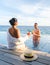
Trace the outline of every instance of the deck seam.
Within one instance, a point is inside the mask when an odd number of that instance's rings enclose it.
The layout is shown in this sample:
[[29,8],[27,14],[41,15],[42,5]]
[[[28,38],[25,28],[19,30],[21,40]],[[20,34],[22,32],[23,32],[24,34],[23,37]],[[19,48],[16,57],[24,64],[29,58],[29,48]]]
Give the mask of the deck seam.
[[[40,61],[37,60],[35,61],[43,64],[50,65],[48,64],[47,64],[43,62],[43,63]],[[48,60],[40,58],[38,59],[40,59],[48,61]]]
[[15,65],[11,63],[1,59],[0,60],[12,65]]

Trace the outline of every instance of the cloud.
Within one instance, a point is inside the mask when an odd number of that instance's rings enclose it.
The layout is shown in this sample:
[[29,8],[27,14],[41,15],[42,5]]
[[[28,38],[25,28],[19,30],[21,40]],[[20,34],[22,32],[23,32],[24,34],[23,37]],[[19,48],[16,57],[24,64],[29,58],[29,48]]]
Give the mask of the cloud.
[[39,8],[37,6],[29,5],[24,5],[20,6],[19,10],[24,13],[27,14],[34,14],[34,12]]
[[40,14],[41,18],[42,17],[50,18],[50,8],[44,8],[44,9]]
[[[39,25],[45,25],[49,26],[50,24],[50,5],[48,4],[50,1],[48,0],[49,1],[45,0],[37,0],[39,1],[35,0],[36,1],[32,0],[1,0],[0,3],[0,22],[1,20],[0,25],[9,25],[9,21],[8,23],[9,19],[13,18],[11,17],[16,17],[18,19],[19,25],[33,25],[36,21]],[[48,22],[48,23],[47,24],[47,22]],[[26,23],[27,23],[28,24],[26,24]]]

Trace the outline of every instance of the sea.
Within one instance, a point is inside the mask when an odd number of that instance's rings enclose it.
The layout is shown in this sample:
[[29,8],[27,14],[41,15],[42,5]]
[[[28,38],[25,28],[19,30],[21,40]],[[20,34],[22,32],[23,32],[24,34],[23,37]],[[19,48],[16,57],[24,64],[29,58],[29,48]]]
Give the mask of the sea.
[[[25,41],[26,46],[29,48],[34,50],[41,51],[45,52],[50,53],[50,26],[39,26],[40,32],[41,32],[41,36],[39,45],[35,48],[32,40],[32,36],[31,35],[29,39]],[[5,26],[1,25],[3,26],[0,25],[0,45],[8,46],[7,37],[7,32],[10,26]],[[35,29],[34,28],[33,26],[18,26],[19,30],[20,28],[21,36],[24,36],[28,33],[26,32],[31,32]]]

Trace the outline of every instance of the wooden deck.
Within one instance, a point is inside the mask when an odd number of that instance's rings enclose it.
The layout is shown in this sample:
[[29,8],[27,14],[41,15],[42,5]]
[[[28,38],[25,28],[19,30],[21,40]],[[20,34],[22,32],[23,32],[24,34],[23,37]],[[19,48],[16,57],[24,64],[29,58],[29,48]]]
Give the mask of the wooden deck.
[[0,65],[50,65],[50,54],[38,51],[34,51],[33,49],[33,53],[37,54],[38,55],[38,59],[34,61],[30,62],[26,62],[20,59],[20,56],[21,52],[10,50],[9,50],[5,47],[0,47]]

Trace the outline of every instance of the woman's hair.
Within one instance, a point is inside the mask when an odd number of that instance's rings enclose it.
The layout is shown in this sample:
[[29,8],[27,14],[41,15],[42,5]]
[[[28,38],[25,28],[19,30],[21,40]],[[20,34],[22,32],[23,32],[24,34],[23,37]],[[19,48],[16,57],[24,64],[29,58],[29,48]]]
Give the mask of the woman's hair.
[[15,18],[13,18],[9,20],[9,22],[11,25],[15,25],[15,22],[17,22],[17,19]]

